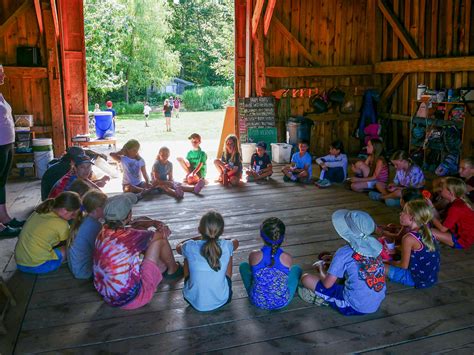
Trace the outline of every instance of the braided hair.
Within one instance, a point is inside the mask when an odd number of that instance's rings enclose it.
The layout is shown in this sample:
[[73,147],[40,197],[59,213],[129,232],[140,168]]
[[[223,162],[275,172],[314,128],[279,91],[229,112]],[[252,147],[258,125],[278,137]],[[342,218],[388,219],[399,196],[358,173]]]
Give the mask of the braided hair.
[[277,251],[283,242],[286,228],[283,222],[279,219],[275,217],[271,217],[264,220],[260,227],[260,233],[263,240],[266,245],[271,247],[271,262],[270,266],[274,266],[274,257]]

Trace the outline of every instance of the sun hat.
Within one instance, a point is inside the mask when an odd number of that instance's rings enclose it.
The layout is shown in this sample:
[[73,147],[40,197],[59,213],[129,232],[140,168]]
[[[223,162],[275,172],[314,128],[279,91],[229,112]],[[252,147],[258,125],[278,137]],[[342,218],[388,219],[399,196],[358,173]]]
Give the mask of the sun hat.
[[188,138],[188,140],[195,139],[199,139],[197,140],[201,141],[201,136],[197,133],[192,133]]
[[354,251],[363,256],[370,257],[375,257],[379,256],[382,250],[382,245],[373,235],[375,228],[375,223],[371,216],[363,211],[342,209],[333,213],[332,220],[333,225],[339,235],[348,242]]
[[137,203],[138,197],[133,193],[125,193],[108,198],[106,204],[104,208],[104,219],[108,221],[123,221],[129,214],[131,210],[133,205]]
[[94,164],[90,158],[87,155],[83,154],[85,155],[81,155],[73,156],[72,159],[75,165],[78,166],[82,164]]
[[257,147],[258,147],[262,148],[266,150],[267,148],[267,144],[265,142],[261,141],[257,143]]

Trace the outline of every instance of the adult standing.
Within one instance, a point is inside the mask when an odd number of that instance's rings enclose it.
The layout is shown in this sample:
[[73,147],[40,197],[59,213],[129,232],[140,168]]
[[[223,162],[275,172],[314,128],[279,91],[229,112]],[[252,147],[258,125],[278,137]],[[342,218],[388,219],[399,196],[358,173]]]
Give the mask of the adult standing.
[[[0,92],[0,237],[11,237],[18,236],[24,223],[9,216],[6,206],[6,181],[12,164],[15,136],[14,123],[11,107]],[[3,85],[5,76],[3,66],[0,64],[0,85]]]
[[179,118],[180,107],[181,103],[179,98],[177,96],[174,101],[174,105],[175,117],[178,118]]
[[168,99],[167,98],[164,102],[164,105],[163,110],[165,118],[166,126],[166,130],[167,132],[171,132],[171,116],[173,108]]

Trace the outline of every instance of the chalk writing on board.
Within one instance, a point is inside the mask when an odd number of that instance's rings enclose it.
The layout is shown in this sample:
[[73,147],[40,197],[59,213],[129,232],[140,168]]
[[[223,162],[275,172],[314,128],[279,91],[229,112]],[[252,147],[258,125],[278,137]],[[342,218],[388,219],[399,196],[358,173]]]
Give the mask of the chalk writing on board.
[[246,134],[248,129],[253,128],[270,128],[275,127],[275,101],[274,97],[251,97],[249,98],[242,98],[238,100],[238,112],[239,130],[242,143],[247,142],[248,138],[250,141],[250,134]]

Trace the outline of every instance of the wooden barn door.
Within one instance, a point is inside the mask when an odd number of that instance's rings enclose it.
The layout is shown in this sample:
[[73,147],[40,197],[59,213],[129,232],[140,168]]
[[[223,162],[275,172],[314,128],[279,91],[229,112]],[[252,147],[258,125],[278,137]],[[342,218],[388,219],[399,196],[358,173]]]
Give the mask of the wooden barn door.
[[71,138],[78,134],[83,134],[88,133],[88,116],[85,47],[84,38],[84,25],[83,0],[57,0],[59,13],[60,37],[60,47],[62,64],[64,104],[67,144],[71,146]]

